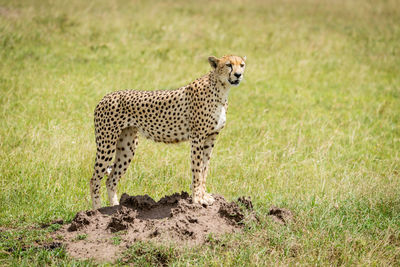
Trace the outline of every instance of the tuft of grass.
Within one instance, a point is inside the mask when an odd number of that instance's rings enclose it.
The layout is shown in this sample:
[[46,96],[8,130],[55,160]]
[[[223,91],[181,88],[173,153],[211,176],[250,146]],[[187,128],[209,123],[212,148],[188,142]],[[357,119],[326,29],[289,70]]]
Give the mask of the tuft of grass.
[[79,234],[76,236],[76,240],[85,240],[87,238],[87,234]]
[[53,224],[49,226],[49,229],[52,231],[56,231],[60,229],[61,227],[61,225],[59,224]]
[[[170,265],[400,265],[399,167],[400,163],[400,56],[400,8],[397,1],[346,0],[330,1],[224,1],[195,2],[191,1],[104,1],[93,4],[75,0],[46,3],[45,1],[0,1],[0,187],[0,265],[94,265],[92,261],[76,261],[66,256],[63,249],[48,250],[34,247],[36,239],[45,240],[48,230],[38,231],[31,226],[59,218],[69,222],[78,211],[90,208],[89,180],[92,174],[95,152],[93,125],[93,110],[100,99],[108,92],[124,89],[156,90],[180,87],[209,71],[207,56],[233,54],[248,56],[244,83],[230,91],[227,124],[220,134],[213,152],[207,185],[209,191],[222,194],[231,199],[250,194],[262,222],[241,234],[216,240],[205,246],[179,251],[179,258],[174,258],[167,247],[160,249]],[[148,194],[156,198],[178,191],[189,190],[190,182],[189,147],[187,143],[169,146],[142,139],[132,164],[118,186],[118,193]],[[266,215],[271,205],[287,208],[295,213],[295,221],[287,226],[275,225]],[[164,262],[157,260],[158,247],[139,243],[142,252],[132,249],[132,262]],[[107,198],[103,180],[102,197],[104,206]]]
[[117,236],[112,237],[113,244],[116,245],[120,245],[120,244],[122,240],[120,235],[115,235]]
[[128,251],[124,252],[124,257],[117,263],[121,264],[125,264],[145,266],[167,266],[175,260],[177,255],[175,250],[171,247],[159,246],[146,242],[142,242],[138,241],[131,246]]

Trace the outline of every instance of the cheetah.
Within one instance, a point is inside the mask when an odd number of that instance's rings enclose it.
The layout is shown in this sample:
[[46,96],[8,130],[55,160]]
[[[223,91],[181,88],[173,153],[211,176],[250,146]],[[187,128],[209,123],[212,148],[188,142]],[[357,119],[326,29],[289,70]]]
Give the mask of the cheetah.
[[156,142],[173,143],[191,141],[192,202],[204,205],[212,205],[214,199],[211,194],[207,193],[205,184],[208,170],[209,162],[216,137],[225,125],[229,91],[231,86],[237,86],[243,79],[246,57],[230,56],[219,58],[211,56],[207,59],[213,69],[207,74],[187,85],[175,90],[145,91],[130,90],[118,91],[105,95],[95,108],[94,115],[95,137],[97,149],[93,175],[90,182],[90,186],[93,209],[101,208],[100,191],[101,180],[107,173],[108,177],[106,183],[110,205],[119,205],[115,187],[119,180],[125,173],[135,153],[139,134]]

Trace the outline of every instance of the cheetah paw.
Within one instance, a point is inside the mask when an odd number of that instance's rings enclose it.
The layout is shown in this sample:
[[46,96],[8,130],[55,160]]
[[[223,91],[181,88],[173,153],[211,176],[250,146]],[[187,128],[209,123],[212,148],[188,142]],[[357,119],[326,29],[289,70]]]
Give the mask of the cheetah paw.
[[210,194],[205,192],[203,198],[208,204],[206,205],[212,205],[215,201],[214,197]]
[[213,204],[215,201],[211,194],[205,193],[204,193],[203,197],[193,197],[193,202],[198,204],[203,205],[209,206]]

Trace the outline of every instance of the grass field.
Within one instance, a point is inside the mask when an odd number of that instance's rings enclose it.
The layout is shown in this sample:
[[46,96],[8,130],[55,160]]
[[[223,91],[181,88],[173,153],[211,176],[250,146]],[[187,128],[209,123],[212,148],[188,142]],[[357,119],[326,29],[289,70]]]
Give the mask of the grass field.
[[[171,265],[400,265],[400,7],[397,1],[348,0],[328,1],[307,0],[279,1],[92,1],[0,1],[0,265],[56,265],[91,266],[94,262],[71,260],[62,248],[51,250],[29,247],[38,240],[46,240],[46,234],[53,229],[40,229],[37,225],[61,218],[69,222],[77,211],[91,208],[89,184],[95,157],[93,110],[102,96],[109,92],[122,89],[168,89],[180,87],[209,71],[207,56],[233,54],[247,57],[245,80],[240,86],[231,90],[226,126],[219,136],[213,155],[208,183],[209,191],[222,194],[232,200],[243,195],[251,195],[262,222],[241,235],[229,236],[212,245],[183,250],[138,243],[126,255],[130,263],[145,265],[161,264],[160,257]],[[118,193],[148,194],[157,199],[166,194],[190,189],[189,144],[167,145],[153,143],[142,138],[134,160],[118,187]],[[271,205],[287,208],[295,213],[295,221],[287,226],[275,225],[266,215]],[[102,187],[103,205],[108,199]]]

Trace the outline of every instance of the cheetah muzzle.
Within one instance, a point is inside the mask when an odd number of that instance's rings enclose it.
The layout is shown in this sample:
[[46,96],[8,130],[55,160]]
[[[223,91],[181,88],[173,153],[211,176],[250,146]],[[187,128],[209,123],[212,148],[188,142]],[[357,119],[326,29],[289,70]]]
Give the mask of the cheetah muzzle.
[[94,113],[95,136],[97,149],[93,175],[90,182],[91,194],[93,209],[101,208],[100,191],[101,180],[107,173],[108,177],[106,183],[110,205],[118,205],[116,187],[119,180],[125,173],[134,156],[138,141],[138,133],[157,142],[174,143],[185,141],[190,141],[191,145],[192,197],[193,202],[205,205],[211,205],[214,201],[212,195],[206,192],[206,179],[210,160],[213,147],[218,134],[225,125],[229,90],[232,85],[237,86],[243,78],[246,57],[230,56],[219,58],[211,56],[208,60],[212,68],[209,73],[187,85],[175,90],[145,91],[128,90],[113,92],[103,97],[96,107]]

